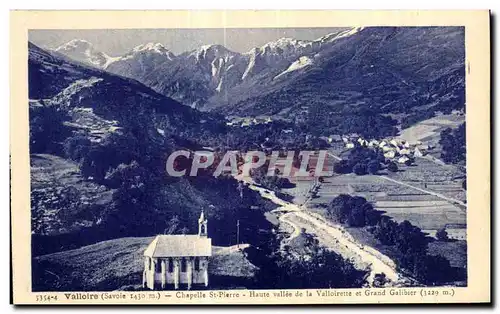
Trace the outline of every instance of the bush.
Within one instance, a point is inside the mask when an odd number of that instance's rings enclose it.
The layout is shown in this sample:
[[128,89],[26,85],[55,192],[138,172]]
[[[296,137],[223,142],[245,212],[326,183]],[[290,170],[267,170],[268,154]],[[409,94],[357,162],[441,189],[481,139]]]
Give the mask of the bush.
[[79,161],[89,153],[91,146],[91,141],[87,137],[81,136],[74,136],[76,137],[71,137],[67,139],[64,143],[64,150],[66,157],[67,157],[75,161]]
[[60,154],[62,149],[60,144],[70,133],[69,128],[64,125],[64,121],[68,120],[67,114],[62,110],[53,106],[30,106],[29,111],[29,135],[30,153],[45,153]]
[[414,275],[416,279],[425,284],[430,285],[440,284],[440,283],[452,281],[456,275],[454,270],[451,266],[449,260],[441,256],[437,255],[422,255],[424,256],[419,256],[415,259],[414,268]]
[[442,160],[448,163],[460,163],[465,161],[466,155],[466,143],[465,134],[466,130],[465,123],[464,123],[454,130],[447,128],[441,132],[440,137],[439,143],[442,147],[442,151],[441,156]]
[[[398,224],[388,217],[383,216],[375,227],[369,228],[375,237],[384,244],[394,246],[401,255],[397,260],[398,267],[412,274],[420,283],[431,285],[440,284],[459,279],[460,274],[451,266],[449,261],[445,258],[440,256],[435,256],[427,254],[428,239],[424,233],[418,227],[414,226],[408,221],[404,221]],[[445,236],[446,231],[441,229],[436,236],[441,238]]]
[[371,174],[377,174],[380,168],[380,165],[379,161],[375,160],[368,162],[367,171]]
[[395,241],[398,224],[388,217],[383,215],[378,222],[373,232],[374,236],[383,244],[388,245],[394,245]]
[[342,160],[334,164],[333,169],[335,173],[342,174],[352,173],[352,168],[347,160]]
[[376,287],[384,287],[385,285],[388,281],[387,277],[386,277],[385,273],[378,273],[374,275],[373,286]]
[[[280,177],[276,175],[268,176],[268,172],[269,162],[267,162],[262,166],[255,169],[251,169],[250,175],[255,182],[261,185],[266,188],[277,192],[278,191],[283,188],[294,187],[294,184],[291,183],[289,179],[284,177]],[[278,171],[278,169],[275,170]]]
[[287,289],[312,288],[357,288],[362,287],[365,282],[366,271],[356,269],[350,260],[345,259],[340,255],[336,253],[318,245],[317,240],[306,234],[302,234],[308,244],[305,247],[305,252],[296,257],[288,251],[293,250],[290,246],[284,251],[280,249],[279,243],[275,244],[272,251],[257,260],[254,257],[252,262],[259,267],[255,277],[256,287],[261,288]]
[[357,163],[353,168],[353,172],[357,175],[363,175],[367,174],[367,169],[366,164],[362,163]]
[[381,216],[380,212],[376,211],[371,204],[367,202],[365,198],[357,196],[353,197],[345,194],[342,194],[332,200],[328,206],[328,212],[331,218],[337,222],[346,224],[353,227],[363,227],[366,225],[373,225],[377,223]]
[[394,162],[390,162],[387,167],[388,170],[392,172],[397,172],[398,170],[398,165]]
[[447,241],[449,240],[447,230],[446,232],[445,228],[440,228],[436,233],[436,238],[440,241]]
[[428,239],[421,229],[411,224],[409,221],[405,220],[398,225],[395,236],[395,241],[396,246],[401,253],[405,254],[411,251],[418,253],[425,253],[426,247],[427,249]]

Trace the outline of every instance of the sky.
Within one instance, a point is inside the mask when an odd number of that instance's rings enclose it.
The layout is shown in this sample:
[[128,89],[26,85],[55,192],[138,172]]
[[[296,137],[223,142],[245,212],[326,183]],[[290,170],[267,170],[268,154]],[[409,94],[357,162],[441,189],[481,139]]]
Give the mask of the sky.
[[238,52],[245,52],[283,37],[289,37],[304,40],[313,40],[330,33],[337,32],[343,28],[270,28],[226,29],[221,28],[217,29],[112,29],[90,30],[29,30],[29,40],[42,48],[55,48],[73,39],[83,39],[89,41],[98,50],[112,56],[119,56],[124,54],[140,44],[151,42],[160,43],[175,54],[179,54],[183,52],[193,50],[203,45],[214,44],[220,44],[231,50]]

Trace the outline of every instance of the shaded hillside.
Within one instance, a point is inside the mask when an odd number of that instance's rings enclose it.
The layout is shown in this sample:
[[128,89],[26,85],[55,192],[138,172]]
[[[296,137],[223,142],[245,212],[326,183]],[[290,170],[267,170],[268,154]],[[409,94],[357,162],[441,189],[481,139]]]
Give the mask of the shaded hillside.
[[383,27],[379,28],[365,28],[354,35],[339,39],[315,55],[311,57],[311,65],[286,74],[278,78],[262,77],[251,86],[238,86],[227,99],[215,98],[209,101],[225,112],[238,115],[279,114],[296,119],[313,108],[319,107],[326,115],[344,115],[368,109],[378,113],[400,113],[411,114],[417,111],[463,109],[465,98],[465,72],[464,32],[463,28],[449,27],[434,27],[396,28]]
[[[233,244],[234,224],[239,217],[248,217],[249,226],[259,225],[266,206],[255,193],[244,187],[241,194],[237,181],[229,177],[215,178],[211,176],[180,178],[167,177],[164,164],[170,152],[180,149],[194,150],[204,145],[206,141],[226,131],[224,121],[215,116],[194,110],[156,92],[137,82],[76,64],[30,45],[30,84],[36,87],[30,96],[39,98],[30,100],[30,147],[32,172],[33,254],[37,255],[75,248],[107,239],[131,236],[147,236],[165,232],[174,233],[196,231],[194,223],[203,209],[211,221],[209,230],[219,230],[214,236],[214,244]],[[258,210],[250,210],[250,206],[257,206]]]

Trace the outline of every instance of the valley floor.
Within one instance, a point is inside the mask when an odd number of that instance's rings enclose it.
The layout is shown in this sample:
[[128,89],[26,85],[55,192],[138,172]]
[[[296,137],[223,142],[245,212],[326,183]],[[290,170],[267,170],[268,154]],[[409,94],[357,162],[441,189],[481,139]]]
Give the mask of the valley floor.
[[[323,178],[322,182],[314,181],[293,181],[295,187],[282,191],[292,196],[297,209],[292,216],[283,216],[287,223],[295,223],[297,227],[304,228],[310,233],[315,234],[322,243],[345,256],[358,255],[357,248],[367,248],[377,256],[381,256],[385,265],[394,265],[393,261],[399,254],[392,248],[382,244],[365,228],[344,228],[334,225],[327,217],[326,206],[336,197],[341,194],[361,196],[373,204],[374,208],[393,218],[396,222],[409,221],[431,237],[435,236],[437,230],[445,227],[452,241],[434,241],[429,244],[428,251],[430,255],[440,255],[448,259],[453,267],[466,268],[467,245],[466,240],[466,193],[460,185],[465,175],[455,166],[436,163],[426,158],[416,158],[415,164],[410,166],[401,165],[399,171],[395,173],[385,171],[377,175],[334,174],[333,176]],[[341,230],[341,235],[349,239],[348,248],[340,245],[336,238],[325,225]],[[342,159],[332,150],[329,155],[335,160]],[[310,192],[315,189],[315,196]],[[363,263],[356,262],[360,267]],[[303,217],[298,217],[298,212]],[[331,245],[332,240],[335,245]]]
[[385,273],[388,279],[391,280],[393,285],[401,284],[403,278],[398,274],[394,262],[388,257],[370,247],[365,246],[358,242],[347,232],[343,228],[328,221],[319,215],[306,210],[298,205],[282,200],[273,192],[261,187],[251,185],[251,188],[259,192],[265,198],[269,199],[280,207],[274,210],[278,215],[280,221],[291,226],[294,230],[289,236],[288,241],[294,237],[298,236],[303,228],[306,232],[317,236],[319,243],[352,261],[357,269],[368,270],[369,274],[367,278],[368,284],[372,285],[375,274]]

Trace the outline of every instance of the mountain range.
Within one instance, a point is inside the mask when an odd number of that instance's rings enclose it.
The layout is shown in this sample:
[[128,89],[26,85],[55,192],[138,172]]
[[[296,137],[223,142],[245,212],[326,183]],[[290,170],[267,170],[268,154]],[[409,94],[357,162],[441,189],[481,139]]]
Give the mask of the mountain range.
[[379,113],[390,113],[417,114],[421,111],[431,111],[463,109],[465,98],[465,69],[464,29],[460,27],[356,27],[342,30],[311,41],[288,38],[282,38],[244,53],[234,52],[220,45],[208,45],[181,54],[175,55],[161,44],[150,43],[138,46],[121,57],[111,57],[94,49],[86,41],[72,41],[54,50],[76,60],[121,76],[136,79],[157,92],[172,98],[183,104],[203,110],[216,110],[227,115],[245,116],[272,115],[293,120],[301,119],[311,111],[319,111],[334,115],[347,111],[356,111],[362,108]]
[[354,34],[357,29],[330,34],[313,41],[298,40],[290,38],[282,38],[276,41],[268,43],[261,47],[253,49],[245,53],[238,53],[230,50],[220,45],[206,45],[192,51],[186,52],[177,56],[159,43],[148,43],[137,46],[123,56],[111,57],[105,53],[96,50],[88,41],[75,39],[53,50],[82,63],[116,74],[138,80],[157,91],[178,100],[187,105],[198,106],[205,104],[209,98],[217,94],[225,93],[232,88],[261,74],[266,73],[271,69],[279,69],[287,67],[282,75],[308,64],[291,65],[299,55],[311,54],[327,44],[336,40]]

